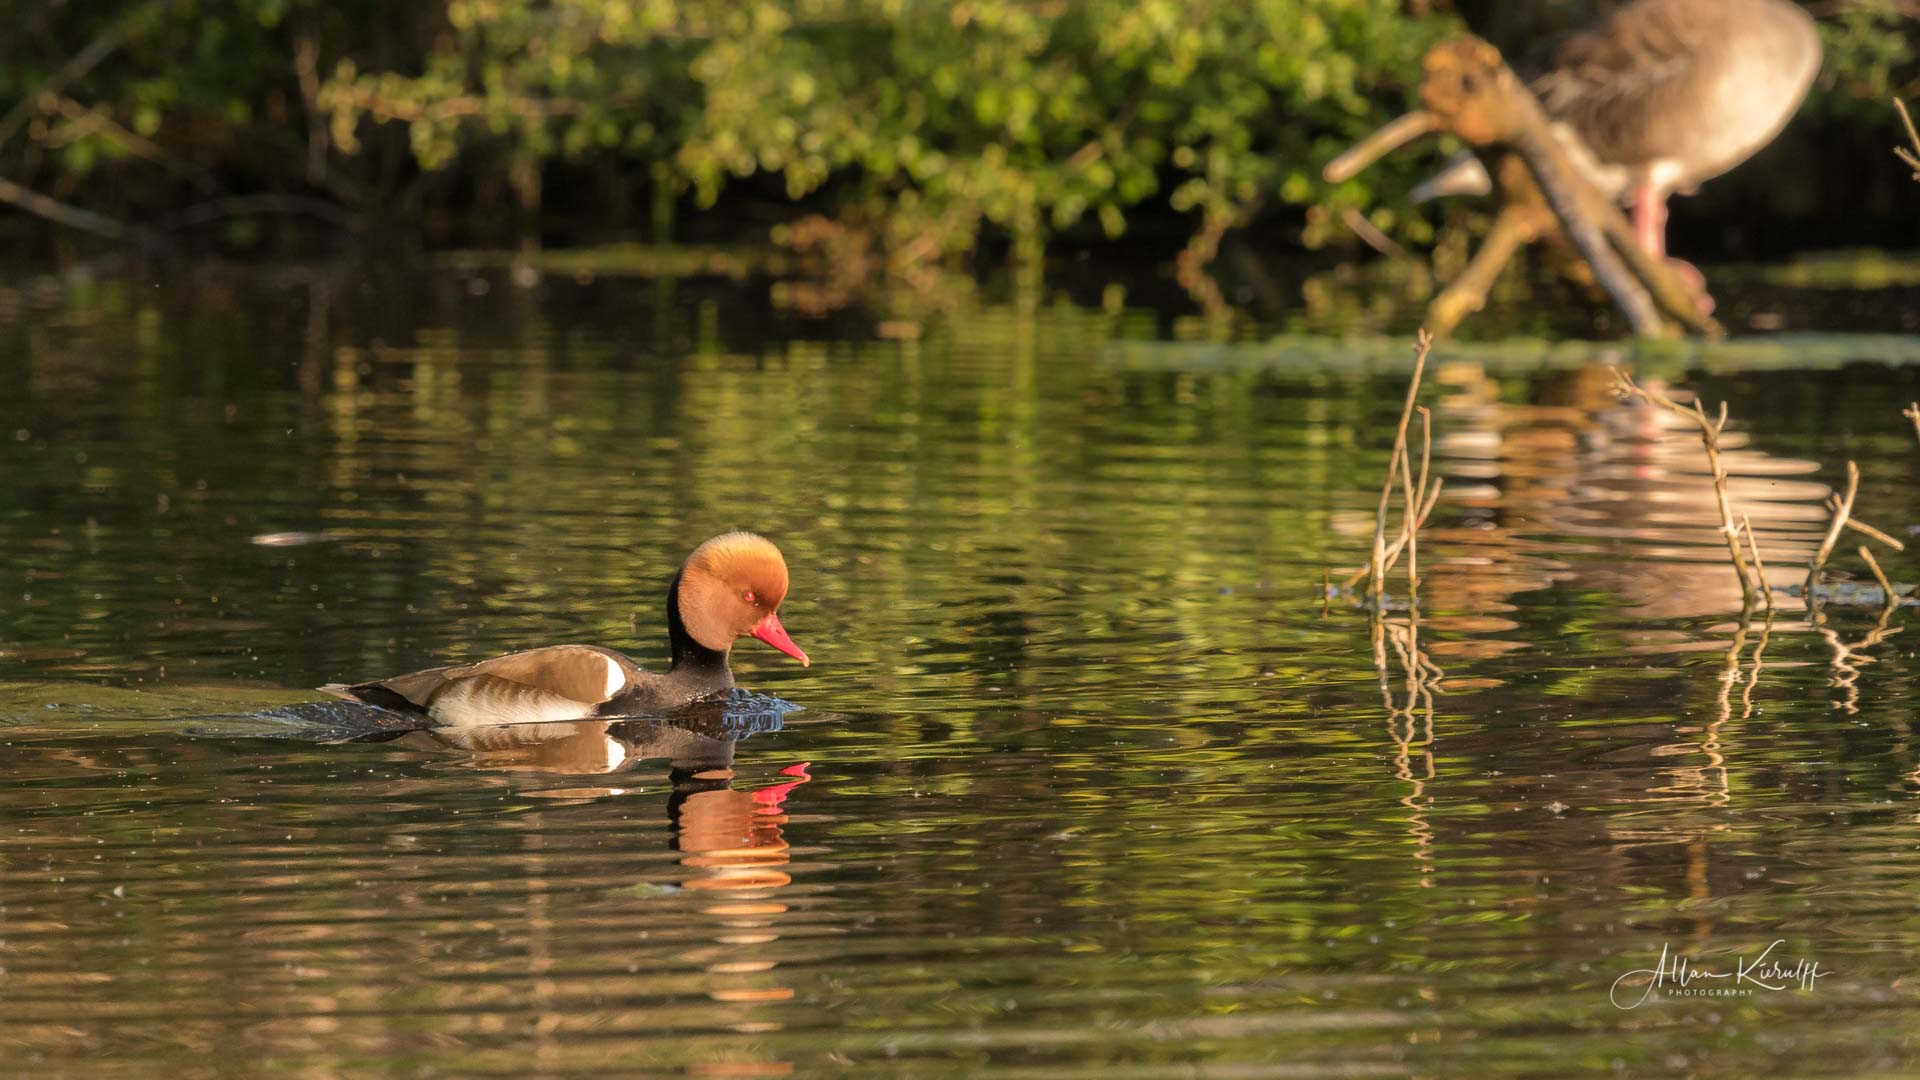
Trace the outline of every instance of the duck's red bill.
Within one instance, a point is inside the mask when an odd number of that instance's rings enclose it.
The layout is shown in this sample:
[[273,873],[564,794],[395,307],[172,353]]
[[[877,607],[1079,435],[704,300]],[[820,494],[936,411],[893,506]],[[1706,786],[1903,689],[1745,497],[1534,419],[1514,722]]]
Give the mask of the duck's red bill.
[[803,666],[811,666],[807,656],[792,640],[774,612],[768,612],[750,631],[752,636],[766,643],[783,653],[800,661]]

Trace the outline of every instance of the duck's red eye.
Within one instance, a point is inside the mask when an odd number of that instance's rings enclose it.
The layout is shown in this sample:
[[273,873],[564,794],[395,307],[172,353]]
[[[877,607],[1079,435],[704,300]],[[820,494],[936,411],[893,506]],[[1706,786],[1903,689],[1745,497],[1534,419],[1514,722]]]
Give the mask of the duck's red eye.
[[752,604],[756,602],[756,598],[754,593],[752,590],[743,591],[742,597],[745,602]]

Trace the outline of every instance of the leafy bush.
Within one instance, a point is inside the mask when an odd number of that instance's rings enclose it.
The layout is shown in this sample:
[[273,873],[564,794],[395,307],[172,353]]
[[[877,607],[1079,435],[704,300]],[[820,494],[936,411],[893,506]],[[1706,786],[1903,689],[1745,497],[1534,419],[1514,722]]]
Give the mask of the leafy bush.
[[[974,249],[986,232],[1005,236],[1030,259],[1053,233],[1076,229],[1122,238],[1144,215],[1178,221],[1203,262],[1224,230],[1267,207],[1291,207],[1310,245],[1336,234],[1334,211],[1363,207],[1387,233],[1422,241],[1424,224],[1390,209],[1420,163],[1403,157],[1332,190],[1316,177],[1324,159],[1410,103],[1422,50],[1460,27],[1451,14],[1410,18],[1399,0],[634,0],[445,0],[411,5],[358,0],[162,0],[117,4],[43,5],[0,42],[0,173],[61,200],[147,221],[194,203],[277,193],[295,210],[323,202],[390,230],[497,237],[501,206],[582,211],[600,221],[641,192],[664,219],[680,204],[709,209],[743,192],[778,191],[788,222],[820,212],[862,236],[899,271]],[[1856,141],[1887,139],[1880,100],[1912,76],[1912,45],[1896,0],[1854,0],[1827,22],[1832,91]]]
[[417,75],[367,71],[344,59],[323,91],[337,146],[350,151],[367,123],[405,122],[421,167],[446,167],[471,146],[491,142],[527,160],[610,152],[667,162],[665,180],[691,188],[701,206],[712,206],[733,179],[769,173],[798,201],[836,184],[841,208],[885,226],[891,252],[909,260],[969,249],[984,223],[1003,228],[1023,251],[1035,251],[1046,233],[1095,219],[1109,236],[1120,236],[1137,206],[1163,206],[1217,225],[1236,219],[1271,195],[1303,205],[1321,193],[1312,175],[1334,135],[1362,131],[1403,99],[1420,54],[1450,23],[1404,19],[1395,0],[1287,0],[1194,4],[1176,0],[978,0],[950,5],[887,0],[641,0],[550,0],[450,0],[448,25]]

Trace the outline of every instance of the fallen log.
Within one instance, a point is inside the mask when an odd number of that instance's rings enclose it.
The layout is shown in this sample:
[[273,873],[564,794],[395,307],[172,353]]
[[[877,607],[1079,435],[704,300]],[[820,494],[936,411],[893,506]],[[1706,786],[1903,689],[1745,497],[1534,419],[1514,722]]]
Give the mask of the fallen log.
[[1450,132],[1469,144],[1485,165],[1501,205],[1489,234],[1468,265],[1430,304],[1426,324],[1435,334],[1445,334],[1481,306],[1501,270],[1521,248],[1545,237],[1564,237],[1586,263],[1638,336],[1667,336],[1677,328],[1715,337],[1722,331],[1703,311],[1702,298],[1691,285],[1641,248],[1621,210],[1574,167],[1538,101],[1489,43],[1467,34],[1433,47],[1423,60],[1422,109],[1399,118],[1336,158],[1322,173],[1331,182],[1344,180],[1402,144],[1432,132]]

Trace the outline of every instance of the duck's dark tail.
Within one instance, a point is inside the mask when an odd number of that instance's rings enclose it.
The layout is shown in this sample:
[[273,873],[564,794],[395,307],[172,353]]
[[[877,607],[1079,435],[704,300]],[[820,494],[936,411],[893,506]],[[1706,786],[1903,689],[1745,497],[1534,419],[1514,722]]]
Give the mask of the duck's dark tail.
[[346,684],[335,683],[318,686],[319,691],[341,699],[358,702],[414,716],[426,715],[420,706],[401,694],[380,683]]

